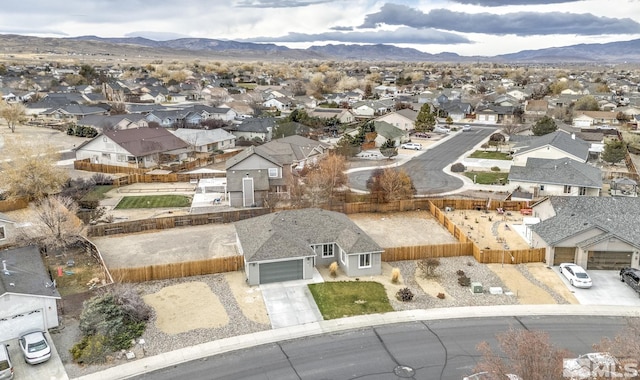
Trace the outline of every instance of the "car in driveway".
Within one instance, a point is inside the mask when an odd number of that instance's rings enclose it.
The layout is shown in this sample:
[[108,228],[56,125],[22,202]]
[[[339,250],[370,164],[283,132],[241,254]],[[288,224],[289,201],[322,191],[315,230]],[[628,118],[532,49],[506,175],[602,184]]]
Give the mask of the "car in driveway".
[[419,143],[413,143],[409,142],[411,143],[405,143],[400,145],[400,148],[404,149],[415,150],[420,150],[422,149],[422,145]]
[[33,365],[45,362],[51,358],[51,348],[47,339],[45,336],[43,331],[33,330],[21,334],[18,340],[21,349],[26,362]]
[[625,267],[620,270],[620,281],[624,282],[634,290],[640,294],[640,270],[635,268]]
[[592,280],[584,269],[580,266],[573,263],[561,263],[559,267],[560,273],[564,275],[572,286],[579,288],[588,288],[592,287]]
[[14,370],[9,353],[7,345],[0,343],[0,380],[6,380],[13,379],[14,375]]

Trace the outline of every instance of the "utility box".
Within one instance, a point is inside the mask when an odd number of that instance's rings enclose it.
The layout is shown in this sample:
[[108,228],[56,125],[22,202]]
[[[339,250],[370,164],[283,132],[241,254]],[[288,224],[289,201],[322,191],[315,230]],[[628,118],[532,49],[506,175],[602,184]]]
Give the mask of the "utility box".
[[483,288],[481,283],[479,282],[473,282],[472,281],[471,286],[472,293],[483,293]]

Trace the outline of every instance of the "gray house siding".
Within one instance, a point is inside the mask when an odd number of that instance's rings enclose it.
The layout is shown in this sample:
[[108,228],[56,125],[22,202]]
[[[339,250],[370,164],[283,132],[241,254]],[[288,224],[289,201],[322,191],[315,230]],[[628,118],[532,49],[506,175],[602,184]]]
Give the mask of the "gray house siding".
[[381,252],[374,252],[368,253],[371,257],[371,261],[369,267],[359,268],[360,255],[365,254],[363,253],[353,254],[347,255],[347,264],[341,268],[345,271],[347,276],[351,277],[364,276],[377,275],[381,274]]
[[331,244],[333,251],[333,256],[327,257],[323,257],[323,249],[324,251],[323,244],[319,244],[314,246],[314,250],[316,254],[316,265],[323,266],[327,266],[334,262],[339,261],[339,251],[340,249],[338,245],[334,243],[326,243]]

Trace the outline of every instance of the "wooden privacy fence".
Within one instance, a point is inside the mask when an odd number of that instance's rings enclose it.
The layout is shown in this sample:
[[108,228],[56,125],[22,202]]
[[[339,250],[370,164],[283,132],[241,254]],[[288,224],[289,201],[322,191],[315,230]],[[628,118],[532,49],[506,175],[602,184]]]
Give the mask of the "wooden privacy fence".
[[242,254],[233,256],[220,257],[203,260],[164,264],[160,264],[142,267],[126,268],[112,268],[111,273],[115,281],[124,282],[142,282],[167,279],[228,272],[237,271],[244,268],[244,262]]
[[473,244],[469,242],[470,243],[457,243],[433,245],[410,246],[385,248],[385,250],[380,259],[385,262],[408,260],[419,260],[429,258],[468,256],[472,255],[473,249]]
[[88,236],[104,236],[120,234],[126,234],[146,231],[157,230],[186,226],[190,226],[221,223],[230,223],[266,214],[271,211],[267,208],[252,208],[241,210],[202,214],[194,214],[147,219],[132,221],[88,226],[87,231]]
[[545,258],[545,248],[534,248],[526,250],[493,250],[481,249],[474,244],[473,249],[473,255],[477,262],[486,264],[489,263],[516,264],[535,262],[543,262]]
[[113,180],[113,186],[119,187],[135,183],[166,183],[189,182],[193,179],[224,177],[226,174],[218,173],[198,173],[194,174],[184,173],[171,173],[167,174],[131,174],[120,177]]
[[27,198],[14,198],[16,199],[4,200],[0,201],[0,212],[7,212],[27,208],[29,203]]
[[531,206],[525,201],[505,201],[482,199],[460,199],[438,198],[415,198],[415,199],[391,201],[387,203],[374,203],[366,202],[344,203],[342,207],[345,214],[381,212],[396,212],[422,210],[429,210],[432,205],[440,209],[447,208],[465,210],[494,210],[498,208],[508,211],[518,211],[524,208],[528,208]]

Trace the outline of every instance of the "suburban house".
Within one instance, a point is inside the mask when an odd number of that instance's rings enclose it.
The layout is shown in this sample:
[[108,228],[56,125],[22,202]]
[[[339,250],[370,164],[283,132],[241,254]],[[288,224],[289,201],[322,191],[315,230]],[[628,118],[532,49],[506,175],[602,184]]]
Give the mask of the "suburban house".
[[248,148],[226,161],[227,183],[227,190],[229,194],[230,207],[243,207],[262,206],[267,193],[288,194],[288,185],[292,179],[294,170],[301,170],[309,162],[313,162],[325,156],[330,146],[327,144],[300,136],[293,135],[258,146]]
[[152,168],[162,164],[178,162],[187,158],[189,144],[180,139],[164,128],[136,128],[138,129],[114,130],[106,130],[92,139],[78,146],[75,150],[77,160],[90,159],[91,163],[140,168]]
[[406,131],[410,131],[415,129],[415,121],[419,112],[407,108],[401,110],[389,113],[380,117],[376,118],[376,121],[383,121],[388,123],[398,128]]
[[492,104],[490,105],[478,106],[475,111],[477,122],[496,124],[494,123],[513,123],[518,122],[516,115],[516,107],[512,106],[501,106]]
[[302,279],[312,279],[316,265],[327,266],[336,261],[345,274],[351,277],[377,275],[381,273],[381,256],[384,250],[351,220],[345,214],[319,209],[311,208],[276,212],[240,221],[235,223],[238,250],[244,256],[246,277],[249,285],[253,285]]
[[6,215],[0,212],[0,247],[12,244],[15,240],[16,228],[16,221],[13,220]]
[[549,106],[548,102],[545,100],[526,100],[524,107],[524,115],[523,113],[524,122],[534,124],[543,117],[546,116]]
[[377,135],[375,139],[375,143],[376,147],[380,147],[384,144],[389,140],[391,140],[394,142],[394,146],[398,147],[405,142],[410,141],[409,132],[396,127],[386,122],[382,121],[374,121],[374,125],[375,131]]
[[545,261],[549,265],[557,265],[563,262],[575,263],[587,269],[598,269],[617,270],[623,267],[640,268],[640,235],[637,231],[637,218],[640,213],[640,203],[636,198],[616,197],[548,197],[532,206],[534,215],[541,219],[540,223],[530,226],[532,246],[546,249]]
[[235,144],[236,136],[220,128],[207,130],[203,129],[193,129],[181,128],[170,132],[188,144],[191,151],[202,153],[211,153],[217,150],[222,150],[234,148]]
[[61,297],[42,260],[38,246],[29,246],[28,247],[0,250],[0,306],[0,341],[5,341],[17,339],[20,333],[34,329],[46,331],[59,325],[57,302]]
[[93,115],[87,116],[78,121],[77,125],[96,128],[95,129],[100,132],[106,129],[127,129],[148,127],[148,122],[144,115],[140,114],[125,114],[121,115],[114,115],[110,116],[102,115]]
[[513,165],[522,166],[526,166],[527,158],[542,158],[547,159],[570,158],[579,162],[586,163],[589,156],[589,152],[590,144],[576,137],[575,134],[569,134],[561,130],[541,136],[511,136],[511,140],[516,142],[512,149],[514,150],[513,157]]
[[573,126],[579,128],[596,128],[597,126],[608,125],[617,125],[620,123],[617,117],[617,113],[608,111],[575,111],[573,119]]
[[355,121],[355,115],[351,111],[347,109],[333,108],[317,108],[309,112],[309,116],[313,117],[317,117],[323,119],[330,119],[335,117],[337,121],[341,124],[349,124]]
[[510,185],[517,187],[524,191],[532,193],[534,198],[545,196],[599,196],[602,188],[602,174],[599,168],[569,158],[547,159],[531,157],[526,162],[526,166],[511,166],[508,179]]
[[56,119],[60,119],[62,120],[76,122],[84,117],[91,115],[108,115],[108,111],[104,108],[93,106],[89,106],[77,104],[70,104],[60,107],[52,108],[41,113],[41,115],[47,116]]
[[276,125],[275,119],[271,118],[248,118],[243,120],[241,124],[235,124],[223,128],[237,137],[238,141],[244,140],[251,141],[267,142],[271,141],[274,129]]

